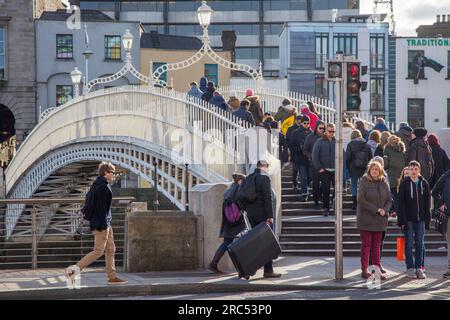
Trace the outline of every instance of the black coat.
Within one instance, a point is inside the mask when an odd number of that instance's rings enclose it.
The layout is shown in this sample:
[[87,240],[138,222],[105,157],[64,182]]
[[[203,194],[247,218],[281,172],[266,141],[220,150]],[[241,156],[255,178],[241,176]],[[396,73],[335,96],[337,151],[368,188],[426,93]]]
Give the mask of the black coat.
[[286,133],[286,139],[290,150],[291,150],[290,147],[290,139],[292,135],[293,132],[300,127],[300,126],[296,124],[298,123],[293,122],[295,123],[290,127],[288,129]]
[[237,204],[237,195],[239,188],[239,184],[235,183],[231,183],[233,184],[225,191],[224,196],[224,202],[222,208],[222,221],[220,231],[220,237],[225,238],[234,238],[241,232],[245,229],[245,223],[242,213],[240,219],[236,223],[232,224],[226,219],[225,214],[225,206],[227,201],[233,202]]
[[347,146],[346,155],[346,164],[349,171],[351,177],[356,177],[360,178],[364,175],[366,168],[358,167],[355,164],[356,157],[357,153],[361,152],[366,154],[367,164],[371,160],[372,156],[371,149],[363,138],[357,138],[349,142]]
[[255,121],[253,117],[252,113],[251,113],[244,108],[246,107],[240,107],[240,108],[232,113],[235,116],[254,125],[255,125]]
[[429,229],[430,221],[430,213],[431,201],[430,190],[428,182],[421,176],[419,176],[419,184],[417,185],[412,181],[410,177],[406,177],[404,181],[401,182],[398,195],[398,208],[397,212],[398,216],[398,226],[407,225],[407,222],[415,222],[424,221],[426,229]]
[[436,183],[433,189],[432,190],[432,194],[434,201],[434,207],[437,208],[441,207],[444,203],[447,207],[447,211],[446,209],[447,216],[450,216],[450,189],[448,186],[447,180],[449,179],[450,175],[450,170],[447,171],[447,172],[442,175]]
[[421,174],[428,182],[433,177],[434,167],[434,163],[432,155],[432,151],[428,143],[423,136],[415,139],[411,141],[410,146],[408,152],[408,161],[416,160],[420,163],[421,167]]
[[304,155],[308,157],[309,160],[312,160],[312,152],[314,145],[317,140],[321,138],[321,136],[315,132],[312,132],[306,137],[304,145],[303,150]]
[[261,169],[255,169],[256,176],[255,178],[256,192],[257,194],[256,201],[252,203],[246,203],[245,205],[248,217],[257,222],[258,223],[265,221],[270,218],[273,218],[272,193],[271,186],[271,182],[269,176],[261,173]]
[[291,151],[292,161],[298,166],[309,166],[310,160],[303,154],[303,150],[306,138],[313,131],[310,129],[304,129],[302,126],[297,129],[293,131],[290,138],[290,142],[289,147]]
[[93,184],[95,207],[95,211],[90,222],[90,230],[96,230],[101,231],[107,229],[111,222],[111,210],[112,196],[112,192],[105,177],[100,177],[99,175]]
[[432,188],[442,175],[450,169],[450,162],[445,150],[438,146],[430,145],[434,162],[435,167],[433,168],[435,169],[433,175],[432,179],[430,181],[430,188]]

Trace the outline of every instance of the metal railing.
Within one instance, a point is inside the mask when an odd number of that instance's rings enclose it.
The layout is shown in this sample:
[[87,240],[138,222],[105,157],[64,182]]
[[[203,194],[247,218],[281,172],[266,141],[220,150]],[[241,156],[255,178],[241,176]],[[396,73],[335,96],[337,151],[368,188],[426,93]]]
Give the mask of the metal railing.
[[[0,258],[0,269],[33,269],[51,267],[65,267],[77,262],[88,253],[92,251],[94,246],[94,237],[89,228],[89,222],[84,220],[79,211],[85,200],[84,198],[34,198],[32,199],[14,199],[0,200]],[[126,218],[131,209],[131,203],[136,199],[131,197],[119,197],[113,198],[112,207],[112,225],[116,247],[116,265],[125,265],[126,253]],[[6,211],[7,205],[19,205],[24,207],[22,213],[11,237],[6,238],[6,226],[7,222]],[[99,265],[105,262],[100,258],[95,265]]]

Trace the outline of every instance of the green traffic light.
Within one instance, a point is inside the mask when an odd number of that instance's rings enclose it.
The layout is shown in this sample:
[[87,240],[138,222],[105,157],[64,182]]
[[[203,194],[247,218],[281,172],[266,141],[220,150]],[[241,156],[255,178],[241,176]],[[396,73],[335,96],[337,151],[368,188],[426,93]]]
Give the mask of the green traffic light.
[[361,98],[358,96],[349,96],[347,100],[347,111],[359,111],[360,109],[361,102]]

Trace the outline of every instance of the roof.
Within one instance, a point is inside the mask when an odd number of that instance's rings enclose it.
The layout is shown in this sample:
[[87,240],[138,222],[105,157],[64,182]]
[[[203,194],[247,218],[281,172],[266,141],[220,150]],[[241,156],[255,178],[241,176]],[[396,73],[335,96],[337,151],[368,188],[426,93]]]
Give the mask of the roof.
[[199,50],[202,46],[201,40],[196,37],[181,36],[171,35],[166,35],[155,33],[143,33],[140,40],[141,42],[141,48],[167,49],[178,50]]
[[[81,9],[81,22],[101,22],[103,21],[108,22],[116,21],[99,10]],[[62,21],[66,21],[73,13],[68,13],[63,8],[62,10],[52,11],[44,11],[41,16],[39,20]]]

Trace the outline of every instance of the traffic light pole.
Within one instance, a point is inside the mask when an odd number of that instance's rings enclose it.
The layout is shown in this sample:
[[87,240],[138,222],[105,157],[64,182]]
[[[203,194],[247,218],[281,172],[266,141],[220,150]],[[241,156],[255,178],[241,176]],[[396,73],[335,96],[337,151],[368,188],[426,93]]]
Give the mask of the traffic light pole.
[[[342,205],[343,183],[343,142],[342,119],[343,109],[345,101],[344,100],[344,86],[345,82],[343,78],[341,81],[337,81],[335,87],[338,87],[338,95],[336,96],[336,126],[335,130],[336,135],[335,154],[335,280],[343,280],[343,216]],[[338,54],[337,57],[338,60],[344,61],[344,58],[342,54]],[[346,77],[346,68],[344,67],[343,75]]]

